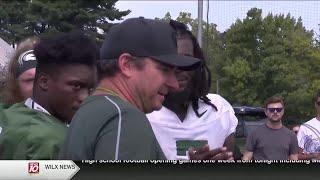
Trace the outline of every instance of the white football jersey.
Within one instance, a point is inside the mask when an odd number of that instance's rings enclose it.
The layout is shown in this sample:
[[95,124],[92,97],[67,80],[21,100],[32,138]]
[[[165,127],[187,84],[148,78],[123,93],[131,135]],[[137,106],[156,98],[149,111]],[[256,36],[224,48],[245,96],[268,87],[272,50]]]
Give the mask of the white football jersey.
[[232,106],[223,98],[219,95],[215,94],[208,94],[207,96],[217,108],[218,112],[211,106],[205,103],[201,100],[199,100],[199,107],[198,111],[201,116],[199,119],[195,113],[190,103],[189,105],[186,116],[183,122],[179,119],[177,115],[166,107],[162,107],[159,111],[155,111],[147,115],[153,130],[158,141],[167,159],[173,160],[178,159],[189,159],[186,152],[190,146],[197,147],[202,147],[205,143],[209,145],[210,149],[214,149],[223,146],[225,140],[230,134],[235,132],[238,121],[234,113]]
[[316,118],[314,118],[301,125],[298,133],[297,136],[299,147],[303,149],[305,153],[320,153],[320,121]]

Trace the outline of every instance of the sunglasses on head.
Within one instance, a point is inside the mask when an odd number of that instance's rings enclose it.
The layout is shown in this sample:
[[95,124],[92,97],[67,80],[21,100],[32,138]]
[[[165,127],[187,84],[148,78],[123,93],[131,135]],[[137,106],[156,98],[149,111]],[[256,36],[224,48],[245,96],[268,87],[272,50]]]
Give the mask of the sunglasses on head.
[[317,101],[316,103],[319,107],[320,105],[320,101]]
[[284,109],[282,108],[267,108],[270,113],[276,112],[280,112]]

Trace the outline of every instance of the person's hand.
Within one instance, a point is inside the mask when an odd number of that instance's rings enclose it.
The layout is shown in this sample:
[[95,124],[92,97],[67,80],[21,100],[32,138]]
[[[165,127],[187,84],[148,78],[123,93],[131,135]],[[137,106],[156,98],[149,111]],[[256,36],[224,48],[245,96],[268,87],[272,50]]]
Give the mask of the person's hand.
[[210,150],[209,147],[209,145],[205,145],[205,146],[196,149],[192,147],[188,149],[189,159],[192,160],[229,160],[233,160],[233,153],[228,151],[227,151],[226,147],[223,147],[215,149]]
[[320,160],[320,153],[312,153],[311,156],[312,158],[310,159]]

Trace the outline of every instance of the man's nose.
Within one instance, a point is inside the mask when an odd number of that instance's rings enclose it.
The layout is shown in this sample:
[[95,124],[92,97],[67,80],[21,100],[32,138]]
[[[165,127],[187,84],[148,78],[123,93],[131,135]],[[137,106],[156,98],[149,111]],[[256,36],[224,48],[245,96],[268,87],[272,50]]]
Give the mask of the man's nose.
[[86,99],[84,98],[88,97],[90,92],[89,93],[89,89],[85,88],[83,88],[83,89],[79,91],[78,98],[79,103],[81,103]]
[[170,89],[171,90],[175,90],[179,89],[179,84],[174,70],[171,74],[170,72],[170,75],[169,75],[166,83],[167,85]]

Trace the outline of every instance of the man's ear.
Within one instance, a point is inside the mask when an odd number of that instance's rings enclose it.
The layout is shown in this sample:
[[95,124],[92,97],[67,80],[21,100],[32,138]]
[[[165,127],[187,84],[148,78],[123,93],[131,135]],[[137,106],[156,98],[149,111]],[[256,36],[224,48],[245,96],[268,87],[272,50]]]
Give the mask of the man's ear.
[[40,74],[37,81],[38,85],[39,86],[41,90],[46,91],[49,89],[49,84],[50,78],[48,74],[44,73],[40,73]]
[[267,108],[264,108],[264,112],[266,116],[268,116],[267,113]]
[[133,61],[133,57],[129,54],[127,53],[123,53],[123,55],[122,53],[118,59],[118,66],[120,70],[121,73],[127,77],[131,77],[132,76],[135,69],[135,67],[132,61]]

